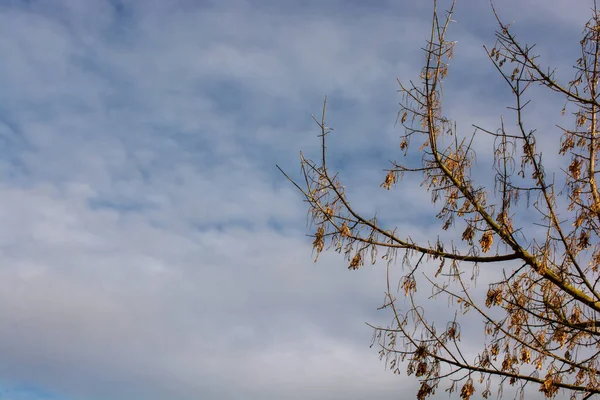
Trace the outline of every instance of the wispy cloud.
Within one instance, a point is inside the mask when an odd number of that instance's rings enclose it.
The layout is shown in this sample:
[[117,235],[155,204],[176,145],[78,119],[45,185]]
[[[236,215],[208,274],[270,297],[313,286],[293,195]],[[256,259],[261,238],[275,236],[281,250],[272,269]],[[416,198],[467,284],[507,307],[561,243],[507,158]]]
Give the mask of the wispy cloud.
[[[318,113],[324,94],[330,94],[331,154],[358,207],[367,212],[387,211],[388,221],[410,224],[415,236],[428,237],[427,223],[419,217],[430,213],[418,181],[406,182],[410,190],[374,195],[389,159],[396,157],[398,131],[393,128],[397,101],[395,77],[417,77],[423,56],[420,49],[427,32],[430,7],[423,2],[306,2],[180,2],[58,1],[0,2],[0,199],[0,319],[0,383],[10,389],[6,398],[36,400],[53,393],[61,399],[322,398],[396,398],[415,384],[385,371],[374,349],[368,348],[371,333],[363,322],[386,321],[376,310],[383,298],[384,270],[370,267],[350,275],[340,257],[327,253],[317,265],[311,262],[310,239],[304,237],[305,210],[298,194],[277,172],[275,162],[294,174],[299,149],[314,155],[318,144],[310,113]],[[451,108],[461,121],[473,116],[490,121],[498,115],[473,100],[489,77],[468,63],[483,60],[481,45],[492,41],[490,9],[461,7],[456,32],[460,53],[453,68],[466,79]],[[575,20],[559,12],[547,12],[548,32],[559,26],[571,33]],[[538,3],[522,0],[523,17],[528,22]],[[398,202],[408,203],[414,213],[398,212]]]

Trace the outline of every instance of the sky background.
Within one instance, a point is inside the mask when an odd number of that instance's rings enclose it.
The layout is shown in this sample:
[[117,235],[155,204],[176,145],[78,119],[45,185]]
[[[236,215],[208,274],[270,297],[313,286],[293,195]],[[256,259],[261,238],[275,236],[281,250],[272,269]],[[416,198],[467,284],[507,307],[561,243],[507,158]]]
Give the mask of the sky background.
[[[416,238],[431,238],[437,225],[428,197],[415,179],[389,192],[379,188],[390,160],[399,156],[399,129],[393,127],[400,99],[395,78],[417,80],[432,9],[430,1],[245,0],[0,0],[0,400],[330,399],[411,399],[418,389],[415,380],[391,374],[379,360],[376,348],[369,348],[372,332],[364,323],[386,323],[390,315],[376,310],[382,303],[386,277],[383,263],[349,273],[346,262],[336,253],[322,255],[318,263],[313,263],[305,205],[300,196],[275,168],[275,163],[299,178],[299,151],[317,157],[319,142],[311,114],[319,114],[325,94],[329,96],[329,125],[335,128],[330,145],[331,168],[339,171],[353,204],[368,216],[376,212],[389,225],[398,224]],[[488,2],[459,0],[450,37],[458,42],[446,89],[448,114],[469,132],[472,122],[495,128],[511,99],[481,47],[493,45],[495,24]],[[512,21],[520,40],[537,44],[541,60],[559,68],[559,75],[570,79],[580,34],[592,1],[502,0],[496,7],[505,21]],[[531,111],[531,126],[552,127],[551,113],[560,114],[560,99],[539,96]]]

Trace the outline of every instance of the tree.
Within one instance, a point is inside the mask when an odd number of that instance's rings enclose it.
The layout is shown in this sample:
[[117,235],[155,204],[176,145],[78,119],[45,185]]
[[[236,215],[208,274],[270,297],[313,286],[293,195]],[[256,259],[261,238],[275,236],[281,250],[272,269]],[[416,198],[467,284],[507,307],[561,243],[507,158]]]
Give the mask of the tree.
[[[600,392],[600,237],[600,192],[597,181],[600,140],[599,136],[600,98],[600,17],[594,1],[592,16],[582,32],[581,57],[575,62],[575,79],[563,85],[552,70],[540,65],[532,47],[521,44],[491,6],[498,23],[494,48],[483,48],[514,98],[511,125],[500,118],[499,130],[477,127],[472,135],[466,135],[443,113],[441,85],[449,70],[448,60],[452,58],[454,43],[445,39],[455,4],[442,19],[434,3],[431,33],[425,48],[426,59],[418,84],[399,84],[403,99],[397,122],[405,129],[399,145],[406,162],[393,162],[381,186],[391,191],[408,174],[422,174],[424,187],[439,211],[436,217],[441,220],[440,235],[454,234],[458,241],[437,239],[430,243],[417,243],[400,227],[387,227],[353,208],[337,175],[328,168],[326,142],[330,130],[325,123],[327,98],[320,119],[314,118],[319,127],[322,152],[317,162],[300,155],[303,178],[301,185],[282,172],[304,194],[315,230],[313,245],[317,255],[328,248],[345,254],[351,270],[359,268],[368,260],[374,263],[382,251],[389,271],[393,261],[401,256],[403,275],[399,283],[400,301],[388,280],[385,308],[391,310],[392,321],[389,326],[373,326],[382,357],[397,374],[401,365],[421,382],[416,398],[424,399],[443,387],[467,400],[477,391],[486,399],[497,385],[500,396],[506,382],[523,396],[526,387],[535,386],[549,399],[564,391],[574,398],[587,399]],[[558,152],[563,163],[548,166],[536,144],[542,135],[526,125],[524,111],[529,103],[525,93],[535,85],[566,98],[562,114],[575,116],[571,129],[559,127],[561,139]],[[417,293],[417,287],[429,286],[436,298],[446,298],[455,316],[440,325]],[[482,333],[481,348],[475,349],[461,341],[462,317],[478,322]],[[476,153],[473,146],[479,139],[492,144],[494,159],[486,177],[480,164],[473,173]],[[502,279],[487,283],[483,290],[475,283],[481,269],[502,271]],[[420,163],[412,166],[408,156],[420,155]],[[527,228],[533,217],[536,229]]]

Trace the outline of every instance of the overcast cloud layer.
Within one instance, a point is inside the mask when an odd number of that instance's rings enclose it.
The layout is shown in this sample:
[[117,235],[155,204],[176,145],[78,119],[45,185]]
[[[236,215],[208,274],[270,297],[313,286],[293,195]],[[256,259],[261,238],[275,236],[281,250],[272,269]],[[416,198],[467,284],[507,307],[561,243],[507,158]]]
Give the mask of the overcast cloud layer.
[[[0,0],[0,397],[7,400],[326,399],[411,399],[417,391],[414,380],[392,375],[369,346],[372,332],[363,322],[386,322],[388,315],[375,311],[383,299],[384,265],[349,272],[338,254],[324,254],[316,265],[312,261],[304,205],[300,197],[275,169],[276,163],[297,177],[299,150],[314,156],[319,144],[310,114],[319,112],[324,94],[329,96],[330,125],[335,128],[331,146],[332,167],[340,171],[354,204],[366,213],[385,212],[386,221],[401,223],[415,237],[429,238],[432,210],[417,182],[407,182],[407,190],[386,192],[378,188],[389,159],[395,158],[400,132],[393,127],[399,100],[395,79],[417,79],[432,5],[427,1],[346,1]],[[508,100],[481,47],[493,43],[493,17],[487,2],[459,0],[452,35],[458,42],[449,108],[459,121],[496,123]],[[538,52],[569,75],[580,33],[591,1],[503,0],[497,9],[515,25],[521,39],[539,43]]]

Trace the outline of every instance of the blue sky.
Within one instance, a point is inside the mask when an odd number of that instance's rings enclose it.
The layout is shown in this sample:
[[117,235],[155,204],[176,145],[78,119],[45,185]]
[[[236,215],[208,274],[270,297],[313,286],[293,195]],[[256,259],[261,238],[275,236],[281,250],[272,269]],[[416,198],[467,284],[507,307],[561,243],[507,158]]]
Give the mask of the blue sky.
[[[11,0],[0,0],[0,297],[0,400],[326,399],[414,398],[415,381],[390,374],[369,346],[372,332],[363,322],[385,322],[388,316],[375,310],[383,302],[384,272],[382,265],[351,272],[338,254],[326,254],[313,264],[303,201],[275,168],[276,163],[297,177],[300,151],[315,156],[318,149],[317,132],[310,116],[319,113],[324,95],[329,95],[329,124],[335,128],[330,148],[333,167],[339,170],[354,204],[367,214],[375,212],[409,230],[417,238],[431,238],[433,210],[416,180],[390,193],[379,188],[389,161],[397,156],[399,130],[393,127],[399,100],[396,79],[417,79],[431,10],[430,1],[373,1]],[[470,123],[494,125],[510,100],[486,59],[481,45],[493,45],[494,20],[487,2],[459,0],[451,36],[459,42],[447,87],[450,115],[470,130]],[[591,1],[503,0],[497,8],[524,41],[539,42],[538,51],[569,79],[578,41]],[[533,123],[552,126],[543,113],[550,100],[540,96]]]

